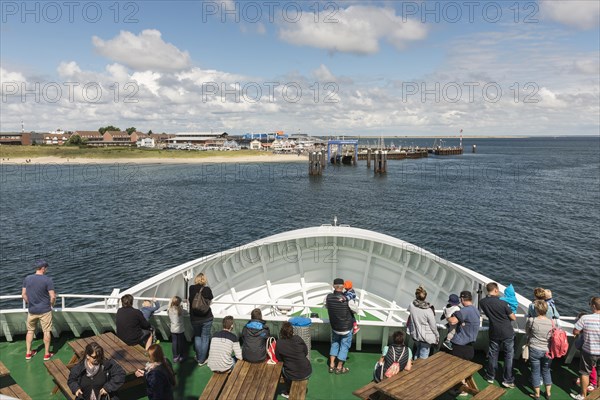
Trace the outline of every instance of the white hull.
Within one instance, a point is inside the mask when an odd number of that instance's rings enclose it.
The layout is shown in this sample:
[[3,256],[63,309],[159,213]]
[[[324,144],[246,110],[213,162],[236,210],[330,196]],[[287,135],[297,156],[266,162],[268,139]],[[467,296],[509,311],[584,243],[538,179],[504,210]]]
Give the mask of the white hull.
[[[439,257],[425,250],[396,238],[366,230],[341,226],[321,226],[282,233],[235,248],[191,261],[163,272],[121,293],[113,292],[113,299],[105,295],[103,300],[86,306],[68,308],[69,297],[86,297],[74,295],[62,295],[55,316],[55,335],[71,330],[77,337],[85,330],[102,331],[115,328],[114,319],[119,297],[125,293],[131,293],[136,299],[149,298],[169,299],[176,294],[185,299],[187,282],[200,272],[204,273],[215,296],[212,308],[217,321],[226,315],[233,315],[238,321],[238,332],[254,307],[260,307],[266,320],[272,321],[275,329],[286,319],[277,309],[287,305],[292,307],[291,313],[308,313],[309,307],[320,308],[334,278],[339,277],[352,281],[359,297],[361,313],[369,313],[379,321],[361,321],[361,329],[356,338],[358,348],[364,343],[386,343],[390,330],[405,326],[407,316],[405,309],[413,299],[416,286],[423,285],[429,293],[427,300],[439,309],[444,307],[449,295],[466,289],[472,292],[476,303],[477,293],[491,280],[478,273]],[[25,309],[0,310],[0,335],[11,341],[13,335],[25,333]],[[314,318],[312,331],[314,340],[329,341],[330,330],[327,319]],[[168,320],[164,309],[155,315],[154,321],[161,335],[168,337]],[[519,305],[518,315],[526,314],[530,301],[517,294]],[[487,334],[483,328],[480,334],[479,346],[485,346]],[[521,315],[515,327],[519,334],[526,320]],[[186,335],[191,339],[191,326],[187,326]],[[219,324],[215,323],[212,329],[219,329]]]

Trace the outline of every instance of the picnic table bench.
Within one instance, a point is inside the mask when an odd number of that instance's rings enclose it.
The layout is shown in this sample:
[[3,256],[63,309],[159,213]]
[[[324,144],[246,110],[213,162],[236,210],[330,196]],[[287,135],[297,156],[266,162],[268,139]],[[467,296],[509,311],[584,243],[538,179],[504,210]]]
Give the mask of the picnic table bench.
[[230,370],[226,372],[214,372],[198,400],[214,400],[218,398],[230,374]]
[[481,400],[496,400],[500,398],[506,391],[506,390],[497,386],[491,384],[485,388],[475,395],[472,399]]
[[0,394],[12,397],[23,400],[31,400],[31,397],[25,393],[23,389],[19,385],[14,382],[10,376],[10,372],[6,366],[0,361],[0,378],[4,378],[9,377],[11,382],[6,386],[0,387]]
[[304,400],[306,397],[307,387],[308,383],[308,379],[297,381],[292,381],[292,382],[289,394],[290,395],[290,399],[297,400]]
[[480,392],[472,376],[483,366],[457,357],[444,352],[438,352],[433,356],[415,363],[410,371],[403,371],[378,383],[370,383],[352,393],[362,399],[379,399],[410,400],[414,399],[427,400],[433,400],[449,390],[462,384],[461,390],[475,395]]
[[218,398],[228,400],[232,399],[243,400],[272,400],[275,396],[283,364],[281,362],[273,365],[265,362],[261,363],[251,363],[241,360],[237,361],[233,370],[226,381]]
[[[69,368],[59,359],[51,359],[53,360],[45,361],[44,365],[52,377],[57,386],[65,396],[69,399],[74,400],[75,396],[71,391],[67,383],[70,372]],[[55,393],[57,390],[52,392]]]

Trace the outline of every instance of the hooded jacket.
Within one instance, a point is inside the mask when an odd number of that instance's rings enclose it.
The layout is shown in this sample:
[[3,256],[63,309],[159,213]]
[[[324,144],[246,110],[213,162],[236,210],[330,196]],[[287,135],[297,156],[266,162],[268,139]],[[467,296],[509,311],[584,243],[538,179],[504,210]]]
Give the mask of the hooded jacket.
[[269,328],[265,325],[267,321],[252,319],[244,327],[242,331],[242,350],[243,360],[254,363],[263,362],[267,359],[266,345],[267,339],[271,336]]
[[435,316],[430,304],[428,302],[415,299],[409,306],[407,310],[410,314],[410,324],[409,326],[411,335],[414,340],[431,344],[439,343],[439,333],[436,325]]

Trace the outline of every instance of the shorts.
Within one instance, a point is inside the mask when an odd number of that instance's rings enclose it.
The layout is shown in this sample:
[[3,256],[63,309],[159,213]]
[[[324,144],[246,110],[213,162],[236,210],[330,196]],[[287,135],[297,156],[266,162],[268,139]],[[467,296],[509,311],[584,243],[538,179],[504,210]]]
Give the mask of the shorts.
[[593,355],[582,350],[580,354],[580,358],[579,371],[580,375],[587,375],[589,376],[594,366],[600,366],[600,355]]
[[35,331],[37,325],[37,321],[39,320],[43,332],[52,332],[52,311],[47,312],[42,314],[28,314],[27,321],[27,331]]

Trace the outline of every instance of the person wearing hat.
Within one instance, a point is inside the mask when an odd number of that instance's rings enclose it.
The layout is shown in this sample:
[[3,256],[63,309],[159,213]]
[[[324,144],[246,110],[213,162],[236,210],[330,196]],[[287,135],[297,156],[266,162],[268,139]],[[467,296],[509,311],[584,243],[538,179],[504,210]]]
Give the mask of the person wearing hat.
[[52,278],[45,275],[49,266],[45,260],[39,260],[34,263],[35,273],[27,276],[23,281],[22,290],[22,297],[28,306],[27,328],[26,341],[26,360],[29,360],[38,352],[31,349],[37,323],[39,320],[43,333],[43,339],[45,350],[44,361],[48,361],[54,355],[50,351],[52,324],[52,308],[56,300],[56,295]]
[[344,280],[340,278],[336,278],[333,282],[333,287],[334,291],[326,296],[325,303],[325,307],[328,311],[330,323],[332,331],[330,352],[329,373],[344,374],[350,370],[344,366],[352,342],[353,320],[354,322],[353,313],[357,311],[351,309],[351,304],[356,302],[348,302],[344,295]]
[[[460,302],[458,295],[454,294],[450,294],[448,300],[447,304],[442,313],[441,320],[448,320],[455,312],[460,310],[459,306]],[[450,350],[452,350],[452,345],[451,341],[455,333],[456,328],[456,324],[450,324],[449,322],[446,324],[447,328],[447,335],[446,339],[443,343],[444,346]]]
[[[356,303],[358,300],[357,301],[357,296],[355,290],[353,289],[353,285],[352,281],[348,280],[344,280],[344,295],[348,302],[352,302]],[[353,335],[357,335],[355,334],[361,329],[358,325],[355,317],[355,313],[353,313],[353,329],[352,331]]]

